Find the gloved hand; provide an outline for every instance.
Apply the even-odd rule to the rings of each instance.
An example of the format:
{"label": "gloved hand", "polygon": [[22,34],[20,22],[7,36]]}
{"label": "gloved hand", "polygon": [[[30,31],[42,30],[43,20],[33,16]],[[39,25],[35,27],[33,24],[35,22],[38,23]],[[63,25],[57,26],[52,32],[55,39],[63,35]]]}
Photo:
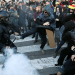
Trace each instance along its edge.
{"label": "gloved hand", "polygon": [[22,36],[15,36],[16,40],[22,39]]}

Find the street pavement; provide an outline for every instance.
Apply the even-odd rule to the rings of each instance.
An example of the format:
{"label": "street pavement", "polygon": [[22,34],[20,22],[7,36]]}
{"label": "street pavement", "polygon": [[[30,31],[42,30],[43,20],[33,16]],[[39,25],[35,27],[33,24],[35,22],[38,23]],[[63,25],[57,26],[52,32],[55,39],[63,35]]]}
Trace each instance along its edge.
{"label": "street pavement", "polygon": [[[40,45],[41,41],[40,38],[39,38],[37,43],[34,43],[35,38],[32,39],[32,36],[30,36],[26,37],[26,38],[22,40],[23,39],[17,40],[15,40],[14,43],[17,47],[18,48],[17,52],[25,54],[29,59],[31,64],[32,64],[32,66],[36,68],[40,75],[47,75],[55,73],[57,73],[59,68],[54,65],[56,64],[59,57],[59,53],[58,56],[55,58],[53,58],[54,53],[56,48],[49,48],[51,47],[46,44],[46,46],[44,48],[45,54],[42,54],[40,50],[40,47],[41,43]],[[0,66],[1,68],[4,62],[5,56],[4,58],[3,54],[0,54]],[[12,42],[14,38],[15,38],[13,34],[11,37]],[[62,47],[62,49],[68,45],[66,44],[65,43]],[[59,52],[60,54],[60,51]]]}

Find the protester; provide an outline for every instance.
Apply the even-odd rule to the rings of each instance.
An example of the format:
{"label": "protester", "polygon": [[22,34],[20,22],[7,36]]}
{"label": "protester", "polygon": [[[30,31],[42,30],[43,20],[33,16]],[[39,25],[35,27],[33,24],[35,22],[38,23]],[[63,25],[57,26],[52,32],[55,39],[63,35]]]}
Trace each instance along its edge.
{"label": "protester", "polygon": [[[42,9],[41,6],[37,6],[36,8],[36,12],[34,14],[33,19],[34,17],[34,22],[32,27],[33,27],[37,17],[42,13]],[[36,32],[38,33],[34,33],[32,38],[36,37],[35,38],[34,44],[35,43],[36,43],[38,39],[38,34],[40,33]]]}
{"label": "protester", "polygon": [[[45,53],[43,49],[47,41],[46,37],[46,33],[45,29],[48,29],[54,31],[56,27],[56,24],[53,14],[50,13],[50,6],[49,5],[45,6],[45,8],[44,8],[42,13],[37,17],[36,22],[37,26],[36,24],[35,27],[31,30],[29,32],[25,33],[22,35],[18,37],[15,37],[19,39],[21,38],[22,39],[34,33],[38,32],[40,34],[42,42],[40,47],[40,51],[41,50],[43,54]],[[46,25],[47,25],[47,26],[46,27]]]}

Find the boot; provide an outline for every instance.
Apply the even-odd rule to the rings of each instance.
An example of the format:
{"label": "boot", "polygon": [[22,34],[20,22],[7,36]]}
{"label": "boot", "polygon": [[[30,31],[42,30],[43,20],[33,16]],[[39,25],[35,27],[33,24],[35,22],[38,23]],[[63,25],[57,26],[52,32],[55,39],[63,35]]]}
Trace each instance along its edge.
{"label": "boot", "polygon": [[42,49],[39,50],[43,53],[41,54],[45,54],[45,51]]}

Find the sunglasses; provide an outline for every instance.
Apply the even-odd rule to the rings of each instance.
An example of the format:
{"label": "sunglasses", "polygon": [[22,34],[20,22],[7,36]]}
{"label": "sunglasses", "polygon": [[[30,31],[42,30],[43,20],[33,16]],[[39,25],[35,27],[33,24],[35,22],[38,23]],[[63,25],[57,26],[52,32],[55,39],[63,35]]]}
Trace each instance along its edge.
{"label": "sunglasses", "polygon": [[45,12],[43,12],[47,14],[49,13]]}

